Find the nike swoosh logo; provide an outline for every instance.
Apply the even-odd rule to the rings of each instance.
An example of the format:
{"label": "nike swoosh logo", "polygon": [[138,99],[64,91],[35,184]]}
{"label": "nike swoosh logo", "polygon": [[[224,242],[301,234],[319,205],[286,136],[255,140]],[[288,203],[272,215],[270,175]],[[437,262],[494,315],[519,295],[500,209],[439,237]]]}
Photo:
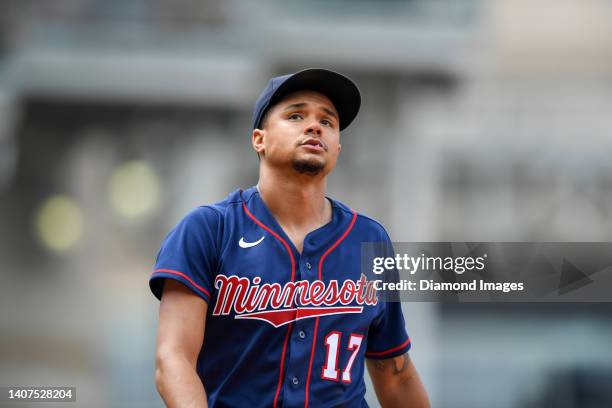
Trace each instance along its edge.
{"label": "nike swoosh logo", "polygon": [[265,236],[262,236],[259,240],[252,242],[248,242],[244,241],[244,239],[242,236],[239,242],[239,246],[242,248],[248,248],[256,246],[264,240]]}

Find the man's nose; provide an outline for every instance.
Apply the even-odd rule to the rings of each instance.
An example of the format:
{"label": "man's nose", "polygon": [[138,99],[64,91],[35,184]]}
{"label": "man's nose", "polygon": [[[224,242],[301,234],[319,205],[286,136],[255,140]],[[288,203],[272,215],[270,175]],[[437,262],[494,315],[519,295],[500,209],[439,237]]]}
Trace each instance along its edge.
{"label": "man's nose", "polygon": [[306,134],[314,134],[318,136],[320,136],[322,132],[321,124],[317,121],[311,121],[305,131]]}

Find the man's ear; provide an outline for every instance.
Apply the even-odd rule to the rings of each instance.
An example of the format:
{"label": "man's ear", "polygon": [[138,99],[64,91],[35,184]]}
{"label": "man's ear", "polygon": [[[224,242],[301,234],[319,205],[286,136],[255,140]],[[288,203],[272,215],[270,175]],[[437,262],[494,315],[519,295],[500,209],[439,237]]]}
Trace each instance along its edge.
{"label": "man's ear", "polygon": [[253,129],[252,136],[252,145],[254,149],[258,154],[262,154],[264,151],[264,143],[265,131],[262,129]]}
{"label": "man's ear", "polygon": [[338,152],[339,154],[341,150],[341,146],[339,143],[338,145]]}

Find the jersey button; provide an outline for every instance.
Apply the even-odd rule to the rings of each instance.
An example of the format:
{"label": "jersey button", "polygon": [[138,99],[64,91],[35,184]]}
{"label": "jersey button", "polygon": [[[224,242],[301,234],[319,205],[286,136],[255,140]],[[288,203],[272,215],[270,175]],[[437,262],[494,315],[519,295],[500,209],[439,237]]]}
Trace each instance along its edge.
{"label": "jersey button", "polygon": [[310,263],[311,262],[306,262],[306,265],[307,269],[311,270],[312,266]]}
{"label": "jersey button", "polygon": [[291,379],[293,385],[295,386],[299,385],[299,379],[297,377],[293,377],[292,380]]}
{"label": "jersey button", "polygon": [[306,333],[302,330],[300,332],[299,330],[299,334],[298,332],[300,338],[303,339],[306,337]]}

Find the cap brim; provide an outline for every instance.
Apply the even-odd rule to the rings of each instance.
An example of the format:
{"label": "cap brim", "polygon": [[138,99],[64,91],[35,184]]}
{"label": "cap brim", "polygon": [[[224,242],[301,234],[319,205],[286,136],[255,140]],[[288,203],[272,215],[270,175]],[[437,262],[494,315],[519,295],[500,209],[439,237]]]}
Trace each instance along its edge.
{"label": "cap brim", "polygon": [[268,106],[271,107],[287,95],[302,90],[312,90],[320,93],[328,97],[334,105],[339,115],[340,130],[344,130],[354,119],[358,114],[361,102],[361,96],[359,90],[354,82],[347,77],[336,72],[325,69],[313,68],[299,71],[286,80],[274,93],[271,98]]}

